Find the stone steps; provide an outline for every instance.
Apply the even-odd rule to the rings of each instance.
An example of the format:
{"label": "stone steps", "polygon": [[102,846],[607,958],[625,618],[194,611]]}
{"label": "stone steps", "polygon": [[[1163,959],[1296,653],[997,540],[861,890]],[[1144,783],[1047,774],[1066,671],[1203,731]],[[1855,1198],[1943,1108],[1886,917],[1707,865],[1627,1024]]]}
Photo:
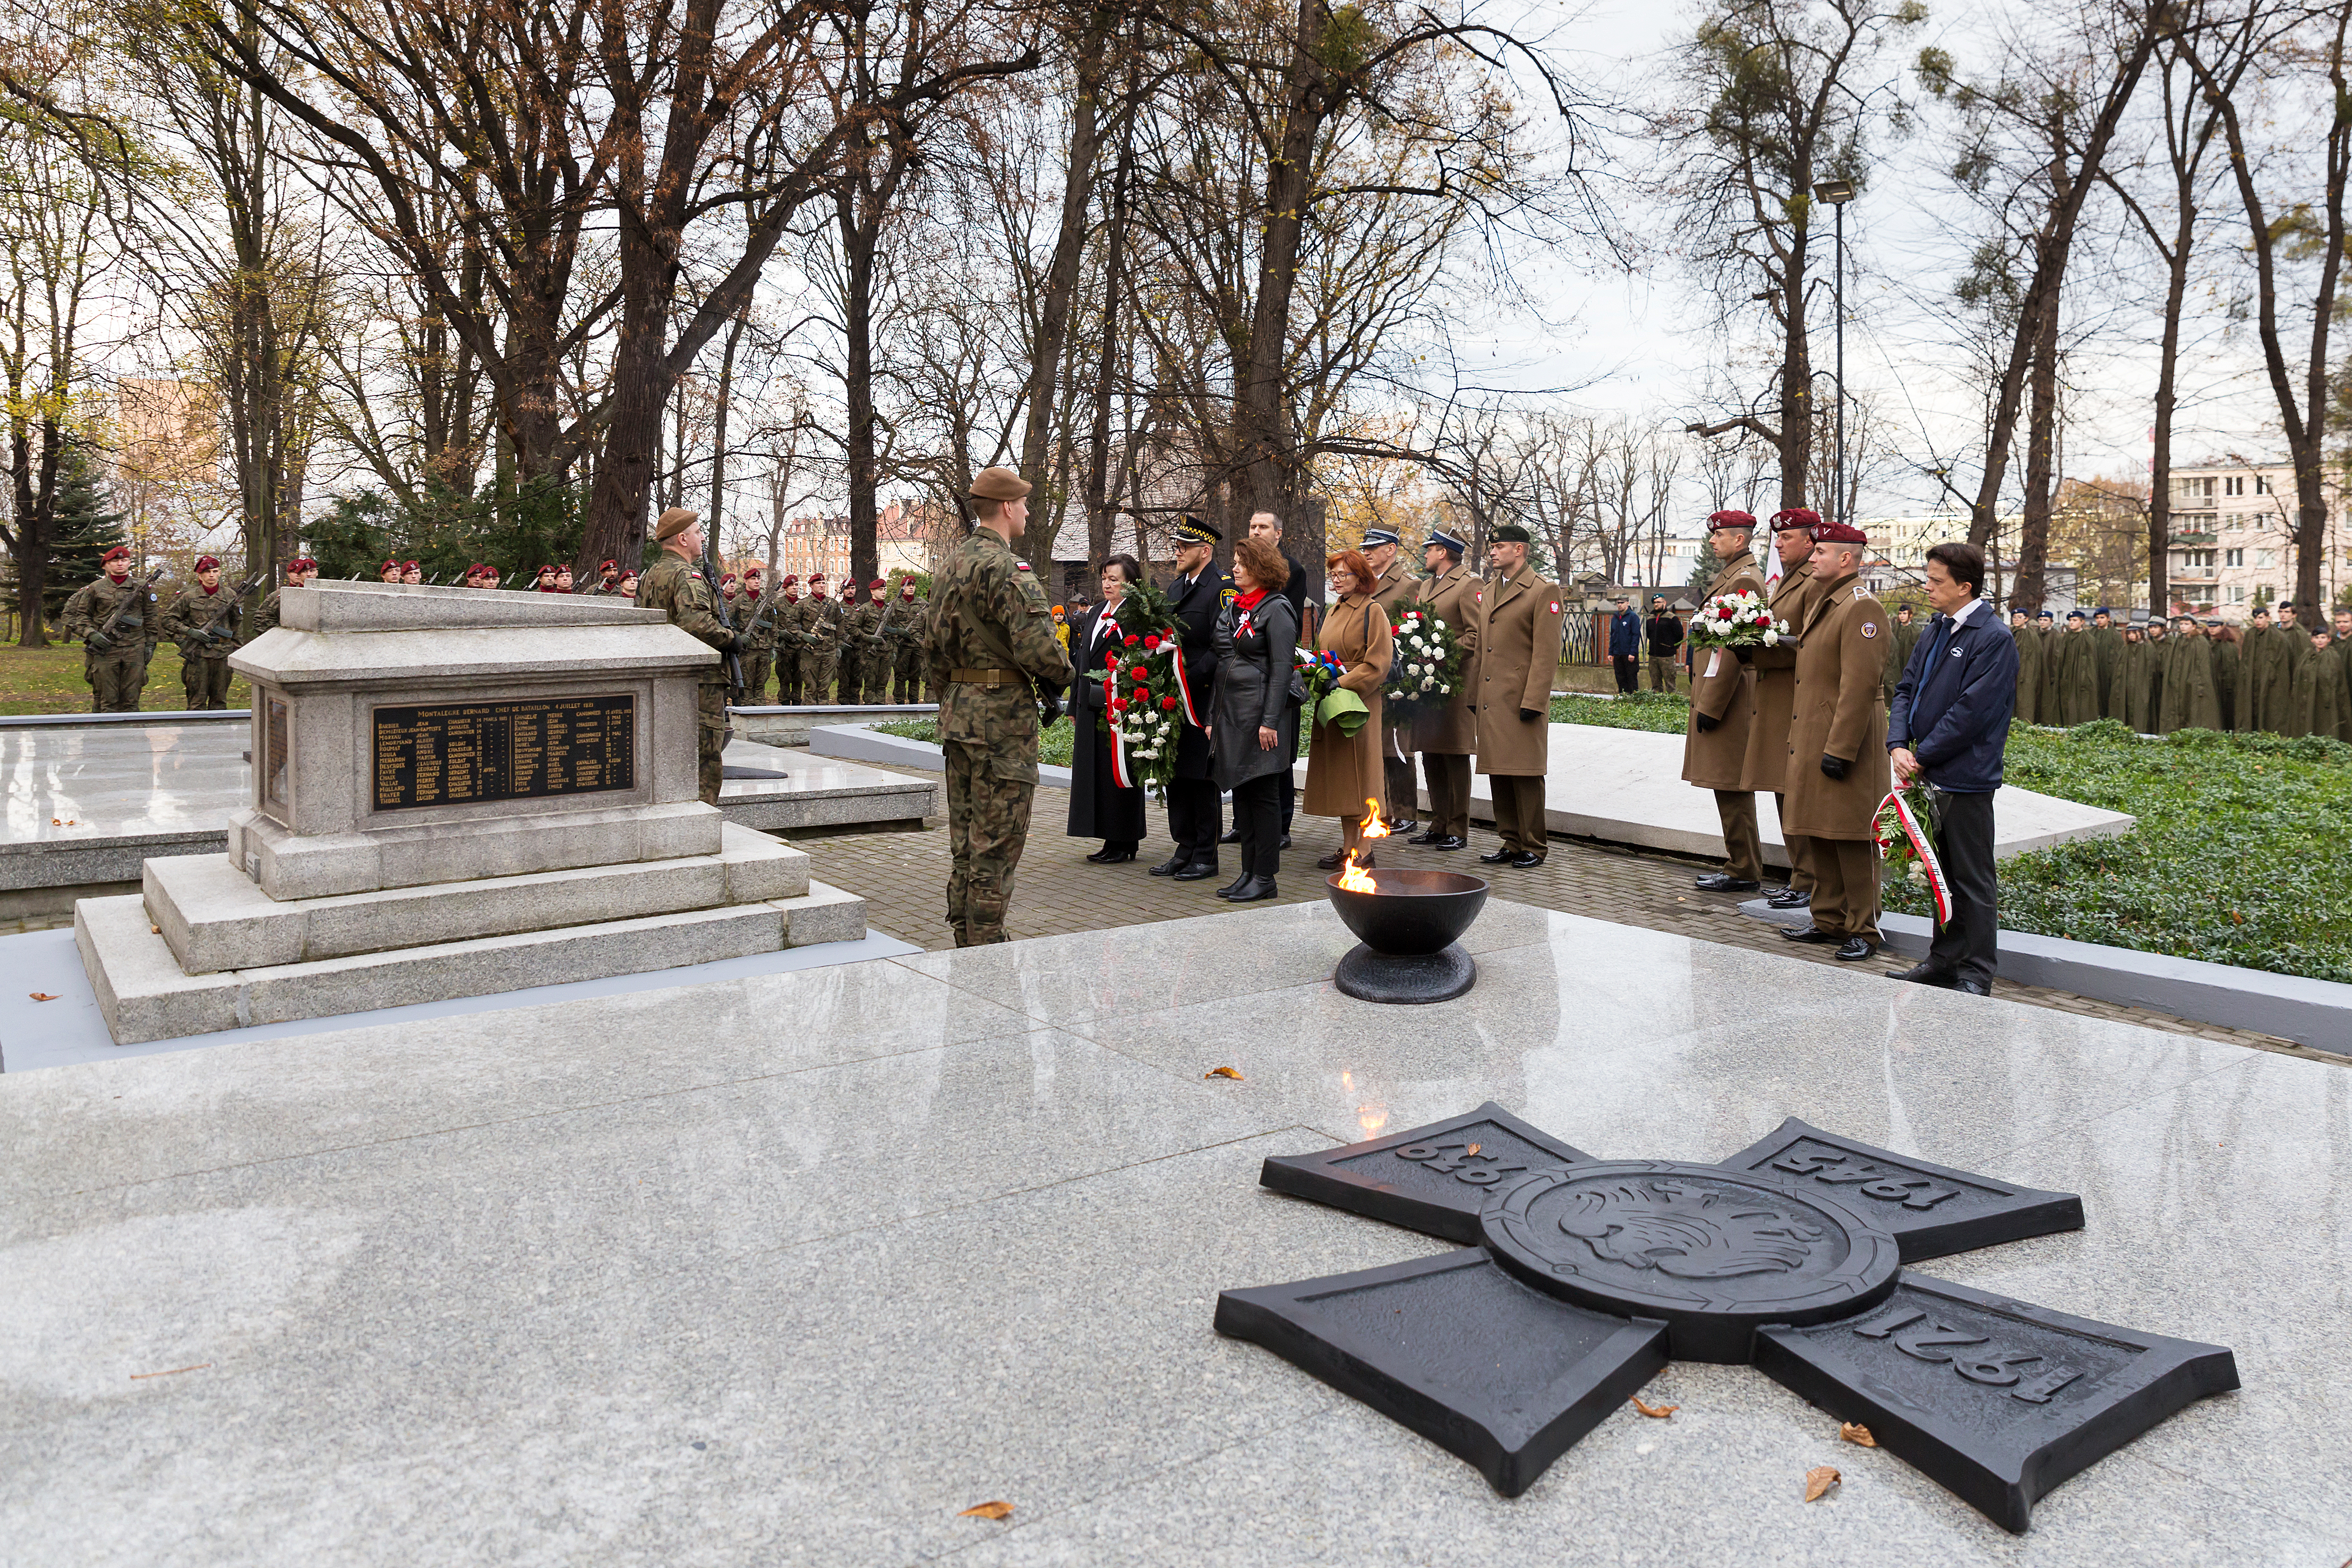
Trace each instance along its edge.
{"label": "stone steps", "polygon": [[724,823],[717,853],[285,901],[273,900],[222,855],[149,860],[143,871],[144,908],[186,974],[194,976],[308,962],[415,946],[797,897],[809,892],[809,857],[804,852],[732,823]]}
{"label": "stone steps", "polygon": [[865,900],[821,883],[810,882],[803,895],[430,944],[399,949],[196,975],[185,974],[139,894],[82,900],[76,909],[76,942],[103,1016],[117,1044],[131,1044],[245,1027],[646,972],[864,936]]}

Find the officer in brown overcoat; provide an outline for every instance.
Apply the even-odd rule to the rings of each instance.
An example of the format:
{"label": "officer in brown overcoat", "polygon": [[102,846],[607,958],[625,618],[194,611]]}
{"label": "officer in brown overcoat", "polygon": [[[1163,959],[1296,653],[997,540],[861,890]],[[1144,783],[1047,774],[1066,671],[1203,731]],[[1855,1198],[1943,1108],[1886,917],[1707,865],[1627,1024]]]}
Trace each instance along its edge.
{"label": "officer in brown overcoat", "polygon": [[[1773,791],[1782,821],[1782,836],[1791,865],[1789,885],[1767,900],[1775,908],[1801,907],[1809,901],[1817,878],[1786,824],[1786,757],[1794,701],[1795,667],[1799,656],[1793,642],[1783,642],[1774,648],[1752,650],[1751,714],[1743,771],[1743,789]],[[1819,515],[1808,508],[1785,508],[1773,517],[1774,546],[1784,570],[1772,592],[1771,608],[1776,622],[1785,622],[1795,638],[1818,594],[1818,587],[1811,563]]]}
{"label": "officer in brown overcoat", "polygon": [[[1748,664],[1730,650],[1710,645],[1703,653],[1695,643],[1692,653],[1693,686],[1683,774],[1685,780],[1713,791],[1727,845],[1727,868],[1695,878],[1696,886],[1704,891],[1747,893],[1760,886],[1762,865],[1755,795],[1744,778],[1755,680]],[[1711,514],[1708,544],[1719,566],[1701,604],[1720,595],[1748,591],[1765,597],[1763,580],[1750,546],[1758,520],[1745,510],[1725,509]]]}
{"label": "officer in brown overcoat", "polygon": [[1466,562],[1467,542],[1442,529],[1432,530],[1424,552],[1424,564],[1431,575],[1422,582],[1420,604],[1454,635],[1461,656],[1454,693],[1444,709],[1426,709],[1415,717],[1412,738],[1426,779],[1432,813],[1426,831],[1408,840],[1438,851],[1453,851],[1467,847],[1473,754],[1476,745],[1475,703],[1477,687],[1481,579]]}
{"label": "officer in brown overcoat", "polygon": [[1875,954],[1879,942],[1880,883],[1873,822],[1890,787],[1891,768],[1885,747],[1887,717],[1879,681],[1892,619],[1858,580],[1867,541],[1861,530],[1844,522],[1822,522],[1814,528],[1813,581],[1794,675],[1795,710],[1785,754],[1786,778],[1783,827],[1794,857],[1801,839],[1816,878],[1809,924],[1781,933],[1792,941],[1837,945],[1836,959],[1857,963]]}
{"label": "officer in brown overcoat", "polygon": [[[1421,583],[1401,563],[1400,538],[1394,530],[1378,526],[1365,529],[1359,549],[1376,574],[1371,598],[1389,617],[1392,629],[1397,616],[1415,600]],[[1417,800],[1409,730],[1384,716],[1381,742],[1386,810],[1391,831],[1410,833],[1418,829]]]}
{"label": "officer in brown overcoat", "polygon": [[1524,527],[1505,523],[1490,534],[1490,577],[1473,597],[1480,612],[1475,771],[1487,777],[1501,847],[1480,861],[1526,869],[1542,864],[1549,848],[1544,813],[1551,687],[1561,642],[1561,609],[1558,588],[1528,565],[1530,536]]}

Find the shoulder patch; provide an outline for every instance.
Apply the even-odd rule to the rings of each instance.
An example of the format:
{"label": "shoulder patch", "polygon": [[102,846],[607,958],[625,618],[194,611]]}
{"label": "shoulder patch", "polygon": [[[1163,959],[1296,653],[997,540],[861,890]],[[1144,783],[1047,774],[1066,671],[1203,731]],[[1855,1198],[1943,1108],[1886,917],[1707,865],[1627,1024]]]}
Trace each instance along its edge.
{"label": "shoulder patch", "polygon": [[1552,601],[1549,604],[1549,612],[1554,613],[1559,613],[1560,610],[1560,606],[1558,601]]}
{"label": "shoulder patch", "polygon": [[1855,601],[1859,601],[1868,597],[1868,592],[1865,587],[1857,584],[1853,591],[1853,597]]}
{"label": "shoulder patch", "polygon": [[1875,622],[1865,620],[1861,626],[1861,633],[1865,638],[1874,638],[1877,633],[1877,627]]}
{"label": "shoulder patch", "polygon": [[1227,584],[1222,591],[1221,597],[1225,602],[1230,602],[1239,598],[1238,590]]}
{"label": "shoulder patch", "polygon": [[1029,572],[1033,570],[1031,564],[1024,560],[1015,560],[1015,570],[1022,572]]}

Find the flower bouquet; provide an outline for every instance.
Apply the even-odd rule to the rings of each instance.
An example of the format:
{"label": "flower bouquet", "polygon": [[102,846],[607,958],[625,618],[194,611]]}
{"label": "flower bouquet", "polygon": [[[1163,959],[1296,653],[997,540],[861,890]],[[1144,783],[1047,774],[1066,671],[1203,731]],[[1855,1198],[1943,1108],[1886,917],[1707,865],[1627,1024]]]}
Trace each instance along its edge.
{"label": "flower bouquet", "polygon": [[1899,786],[1883,799],[1873,823],[1873,835],[1881,858],[1909,879],[1924,883],[1930,892],[1938,927],[1951,918],[1949,885],[1933,844],[1937,813],[1931,789],[1923,782],[1916,780],[1907,786]]}
{"label": "flower bouquet", "polygon": [[1693,643],[1733,648],[1774,646],[1790,632],[1787,621],[1774,621],[1768,601],[1753,591],[1719,594],[1708,600],[1695,615],[1688,631]]}
{"label": "flower bouquet", "polygon": [[1166,595],[1147,582],[1129,583],[1113,616],[1122,643],[1117,656],[1099,676],[1105,687],[1099,724],[1109,745],[1114,782],[1122,789],[1157,783],[1163,793],[1172,778],[1183,723],[1200,725],[1202,704],[1194,699],[1180,655],[1180,631]]}
{"label": "flower bouquet", "polygon": [[1423,710],[1444,708],[1457,689],[1462,656],[1455,632],[1423,607],[1408,607],[1392,626],[1394,653],[1382,694],[1389,716],[1399,723],[1408,722]]}
{"label": "flower bouquet", "polygon": [[1302,648],[1295,652],[1295,670],[1307,692],[1304,707],[1311,723],[1333,726],[1345,737],[1354,737],[1369,718],[1369,707],[1359,695],[1338,685],[1348,670],[1345,663],[1330,651],[1312,652]]}

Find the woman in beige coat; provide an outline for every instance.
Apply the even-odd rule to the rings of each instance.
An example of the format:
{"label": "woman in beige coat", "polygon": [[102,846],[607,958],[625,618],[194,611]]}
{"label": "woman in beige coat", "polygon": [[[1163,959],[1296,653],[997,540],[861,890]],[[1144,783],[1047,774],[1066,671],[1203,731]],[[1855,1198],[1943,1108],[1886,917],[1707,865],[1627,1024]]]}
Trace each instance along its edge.
{"label": "woman in beige coat", "polygon": [[[1386,613],[1370,597],[1377,577],[1360,552],[1350,549],[1328,557],[1333,602],[1317,632],[1316,652],[1330,651],[1347,668],[1339,685],[1360,696],[1369,709],[1364,724],[1351,738],[1335,727],[1316,723],[1311,731],[1307,779],[1301,809],[1310,814],[1339,816],[1343,828],[1344,848],[1318,862],[1321,870],[1338,869],[1346,851],[1360,851],[1362,821],[1367,801],[1381,799],[1385,781],[1381,754],[1381,701],[1380,692],[1392,658],[1392,631]],[[1369,868],[1375,863],[1371,856],[1359,852],[1357,865]]]}

